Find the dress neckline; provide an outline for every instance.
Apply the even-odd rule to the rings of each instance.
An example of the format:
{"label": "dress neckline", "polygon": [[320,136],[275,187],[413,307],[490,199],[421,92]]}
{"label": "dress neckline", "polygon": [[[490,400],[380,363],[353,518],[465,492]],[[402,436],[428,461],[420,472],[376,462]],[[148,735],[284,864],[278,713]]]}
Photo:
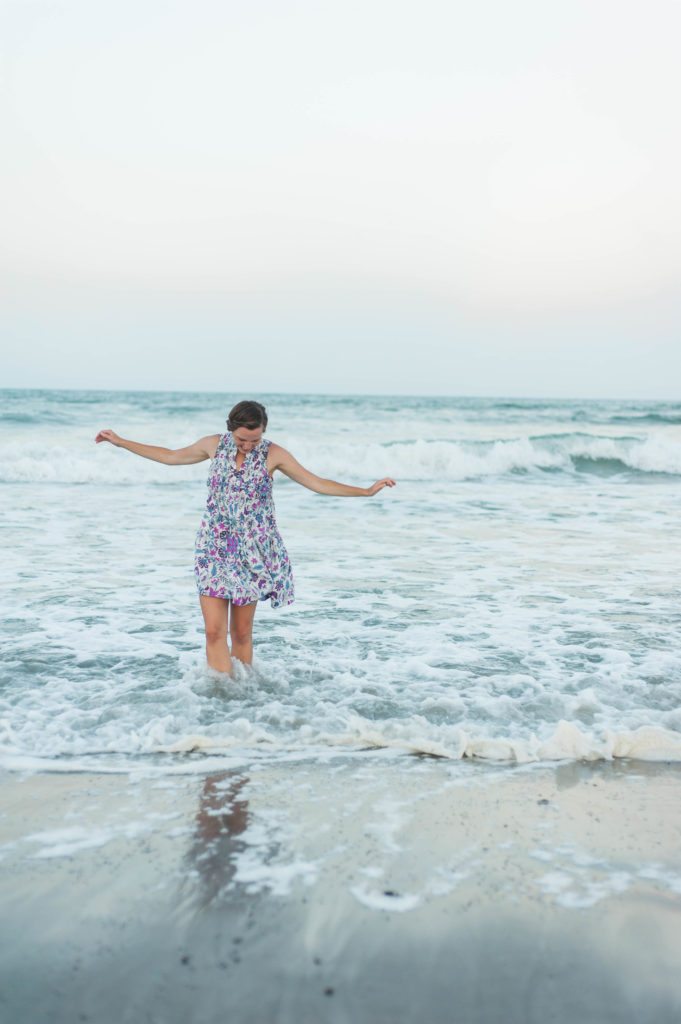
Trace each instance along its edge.
{"label": "dress neckline", "polygon": [[244,459],[240,466],[237,465],[237,459],[238,449],[231,432],[227,432],[227,442],[232,454],[232,459],[235,472],[240,473],[242,472],[248,458],[255,452],[259,450],[266,440],[262,437],[257,445],[249,452],[244,455]]}

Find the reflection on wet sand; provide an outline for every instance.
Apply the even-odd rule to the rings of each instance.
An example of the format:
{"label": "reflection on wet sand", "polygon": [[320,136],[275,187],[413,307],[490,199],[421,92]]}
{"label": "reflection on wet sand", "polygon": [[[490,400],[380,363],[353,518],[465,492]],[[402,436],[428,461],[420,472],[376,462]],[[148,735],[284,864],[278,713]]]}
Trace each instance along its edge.
{"label": "reflection on wet sand", "polygon": [[195,827],[191,844],[185,856],[189,874],[197,883],[198,889],[192,901],[204,907],[212,903],[229,885],[235,872],[235,855],[243,850],[246,844],[237,837],[246,830],[249,821],[248,800],[238,797],[249,778],[229,770],[206,776],[201,789],[199,808],[195,818]]}

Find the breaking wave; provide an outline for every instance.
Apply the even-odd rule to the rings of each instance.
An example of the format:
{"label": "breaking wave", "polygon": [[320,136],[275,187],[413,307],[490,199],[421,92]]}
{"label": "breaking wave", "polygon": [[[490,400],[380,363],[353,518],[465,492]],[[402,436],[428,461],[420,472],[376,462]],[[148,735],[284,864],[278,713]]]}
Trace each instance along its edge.
{"label": "breaking wave", "polygon": [[[366,445],[347,442],[325,443],[296,442],[295,438],[282,442],[311,471],[338,478],[379,478],[388,474],[402,480],[463,480],[490,477],[554,474],[641,477],[675,477],[681,475],[681,445],[676,438],[658,432],[642,438],[573,432],[487,440],[398,440],[383,444],[376,442]],[[169,484],[206,477],[207,465],[170,467],[133,457],[128,452],[91,444],[81,447],[30,442],[7,443],[0,448],[0,481],[13,484],[19,482],[122,485],[146,483]]]}

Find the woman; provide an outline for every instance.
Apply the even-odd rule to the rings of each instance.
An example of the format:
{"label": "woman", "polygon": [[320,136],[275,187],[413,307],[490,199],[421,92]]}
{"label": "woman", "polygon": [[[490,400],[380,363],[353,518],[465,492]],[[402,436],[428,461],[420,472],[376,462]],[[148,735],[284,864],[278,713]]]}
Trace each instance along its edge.
{"label": "woman", "polygon": [[[100,430],[95,443],[106,441],[146,458],[169,465],[187,465],[211,459],[206,509],[196,537],[194,569],[204,621],[208,665],[219,672],[232,672],[232,656],[247,664],[252,664],[252,627],[258,600],[270,599],[272,608],[293,603],[294,583],[288,555],[277,527],[272,492],[272,477],[277,469],[296,482],[320,494],[343,496],[371,496],[396,482],[389,477],[377,481],[369,488],[356,487],[322,478],[305,469],[285,448],[262,437],[269,421],[264,406],[254,401],[241,401],[231,411],[227,420],[228,433],[209,435],[184,448],[174,450],[123,439],[111,430]],[[227,643],[228,631],[232,640],[231,655]]]}

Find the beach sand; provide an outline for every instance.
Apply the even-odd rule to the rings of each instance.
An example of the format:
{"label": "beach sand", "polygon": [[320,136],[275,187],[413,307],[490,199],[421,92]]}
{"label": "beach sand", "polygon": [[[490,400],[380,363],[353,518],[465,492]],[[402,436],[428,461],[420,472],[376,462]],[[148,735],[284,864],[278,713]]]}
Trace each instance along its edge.
{"label": "beach sand", "polygon": [[[83,772],[3,773],[0,823],[2,966],[0,1019],[15,1024],[57,1022],[183,1022],[297,1022],[556,1022],[661,1024],[681,1020],[681,764],[623,761],[506,766],[370,751],[319,760],[249,765],[247,769],[183,773],[151,768],[121,775]],[[185,766],[196,770],[198,762],[189,754]]]}

